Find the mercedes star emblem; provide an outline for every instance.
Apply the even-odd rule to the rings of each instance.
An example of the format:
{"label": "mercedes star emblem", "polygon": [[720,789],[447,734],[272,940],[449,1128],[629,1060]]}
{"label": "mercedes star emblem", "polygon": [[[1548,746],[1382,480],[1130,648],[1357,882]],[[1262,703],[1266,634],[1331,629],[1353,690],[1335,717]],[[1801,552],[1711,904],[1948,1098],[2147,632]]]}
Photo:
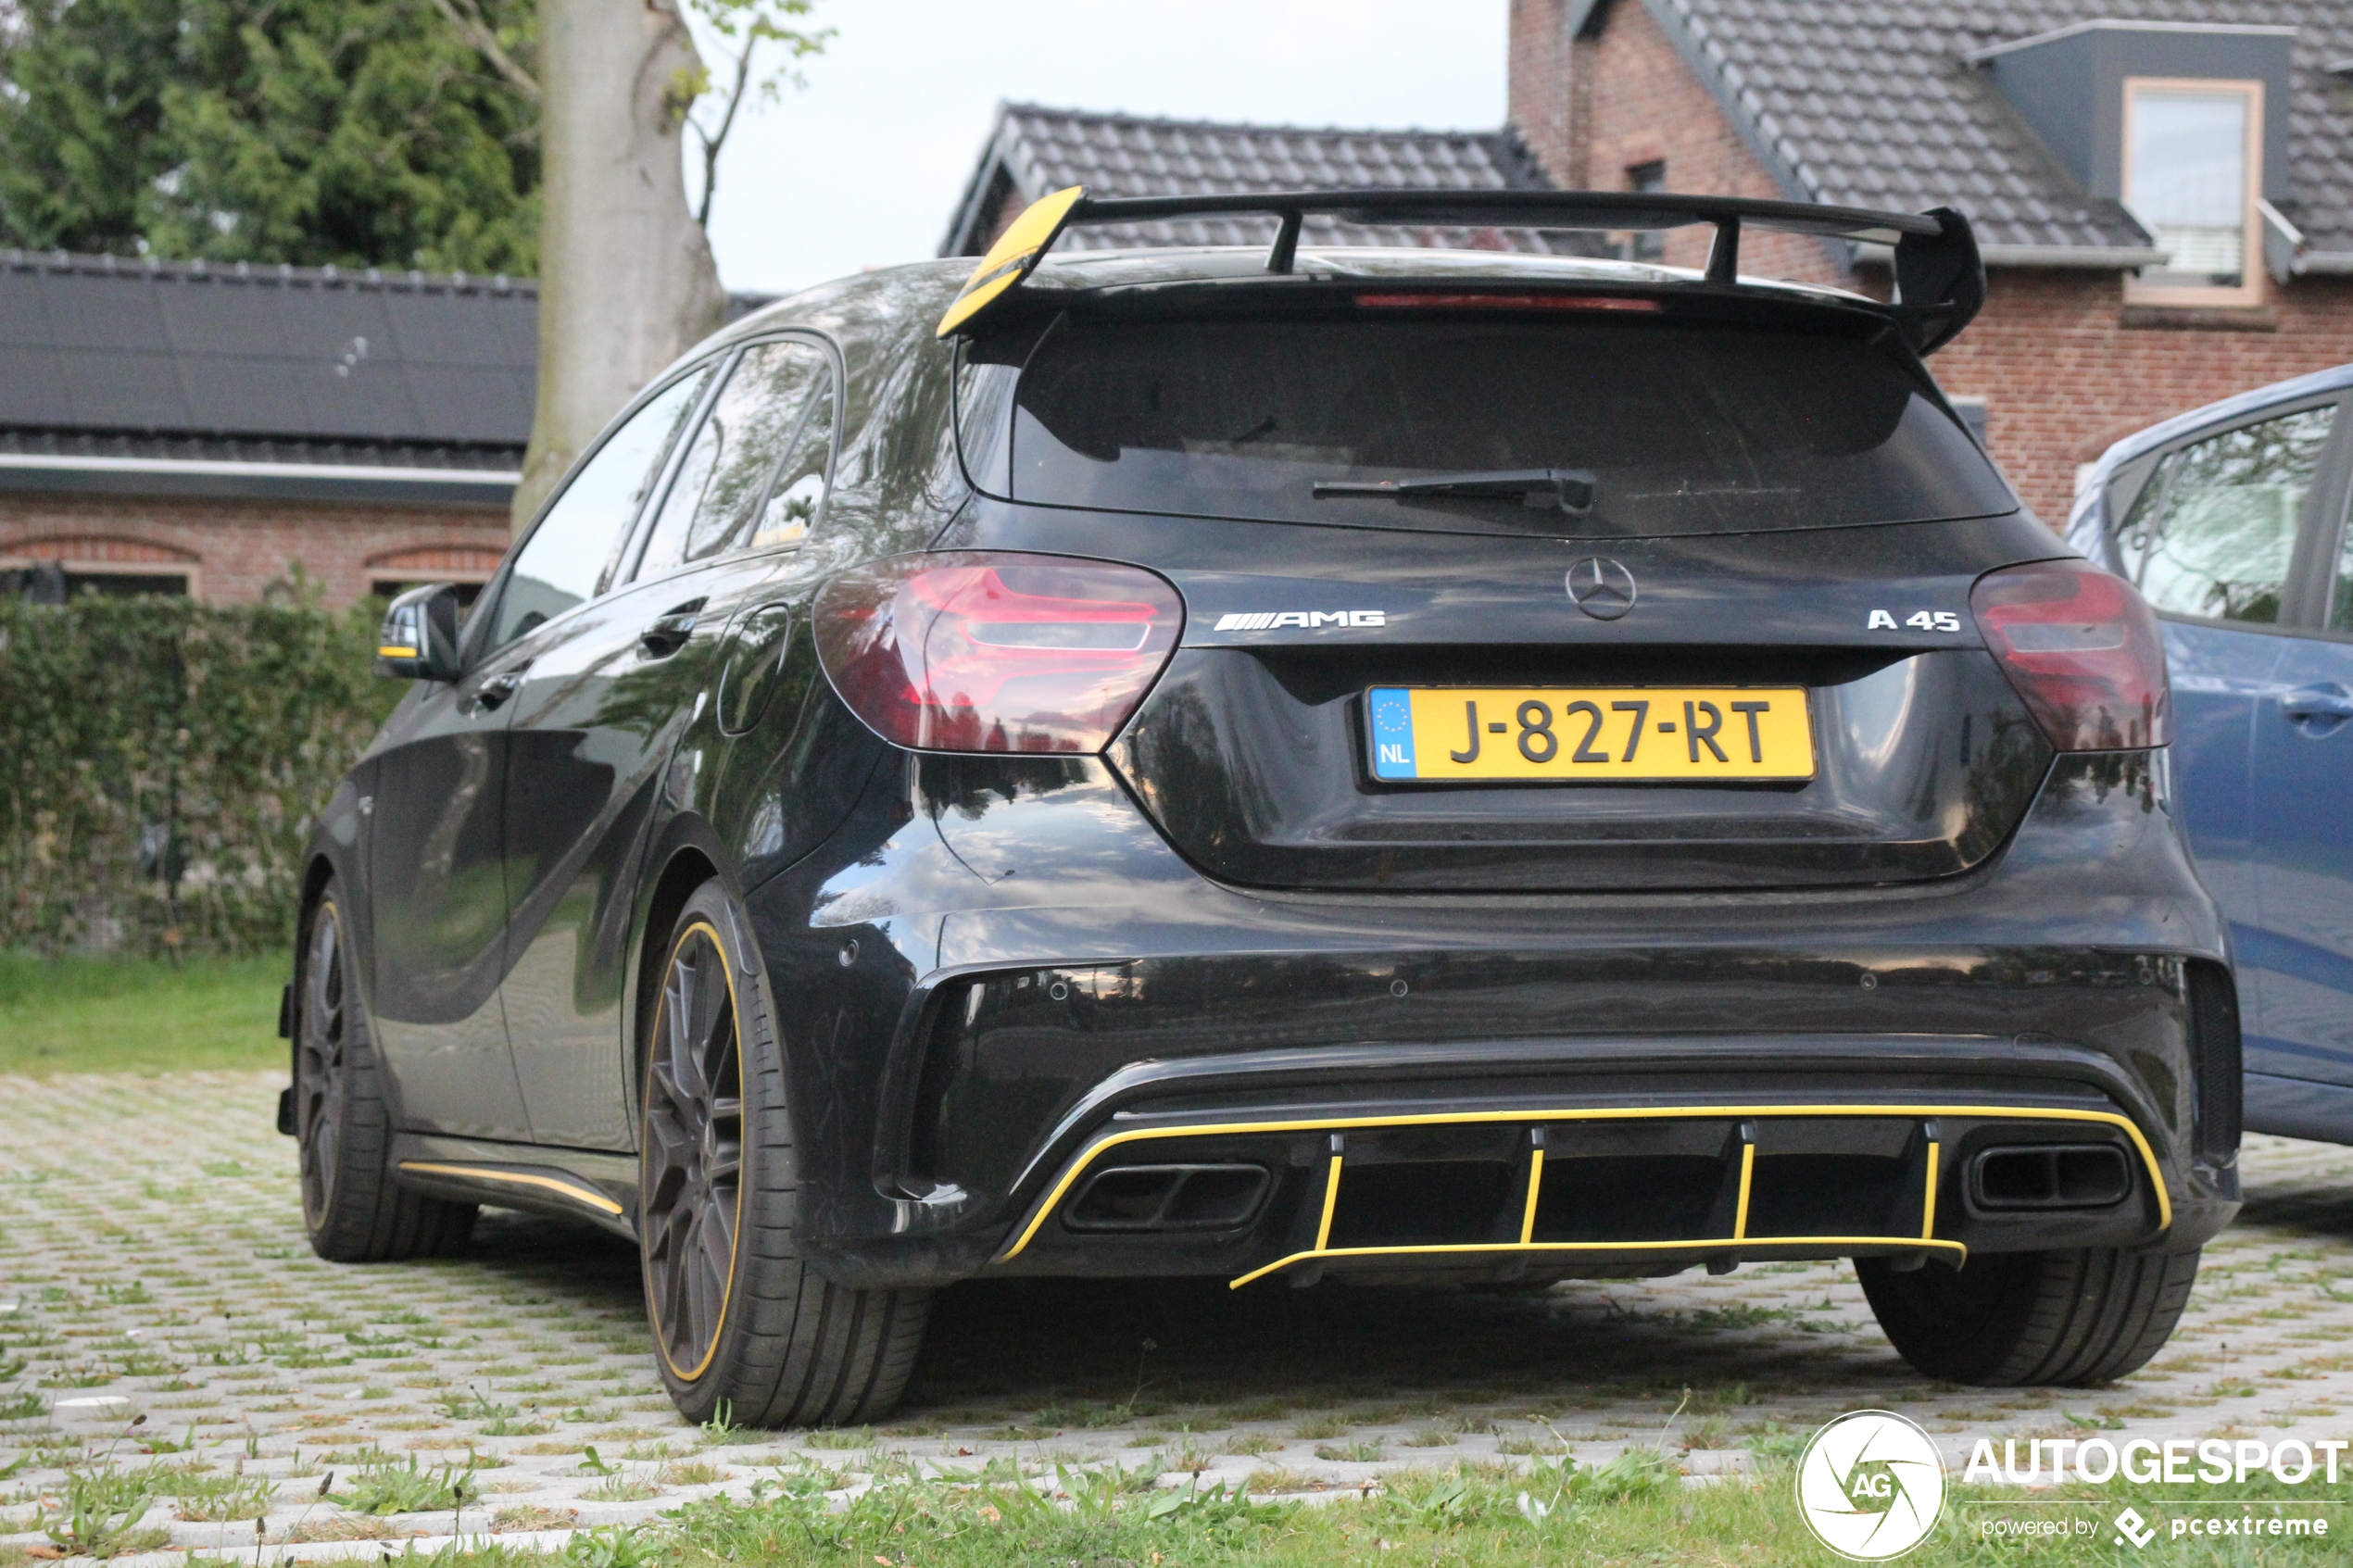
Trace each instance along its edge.
{"label": "mercedes star emblem", "polygon": [[1586,614],[1601,621],[1614,621],[1626,615],[1636,605],[1638,591],[1632,573],[1622,563],[1607,558],[1587,558],[1577,562],[1567,572],[1566,583],[1568,597]]}

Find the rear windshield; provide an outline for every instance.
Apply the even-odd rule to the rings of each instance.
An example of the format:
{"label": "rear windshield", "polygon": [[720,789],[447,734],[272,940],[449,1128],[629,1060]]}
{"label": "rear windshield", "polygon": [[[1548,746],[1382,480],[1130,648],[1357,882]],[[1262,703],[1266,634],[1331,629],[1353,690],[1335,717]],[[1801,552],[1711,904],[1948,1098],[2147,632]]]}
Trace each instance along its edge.
{"label": "rear windshield", "polygon": [[[1933,402],[1918,372],[1864,340],[1796,331],[1655,320],[1453,318],[1426,313],[1392,319],[1055,323],[1029,353],[1018,380],[1004,493],[1018,500],[1063,506],[1349,525],[1625,537],[1713,533],[1988,516],[2019,505],[1963,428]],[[1442,475],[1548,469],[1591,472],[1591,510],[1572,517],[1551,496],[1317,497],[1315,482],[1428,479]]]}

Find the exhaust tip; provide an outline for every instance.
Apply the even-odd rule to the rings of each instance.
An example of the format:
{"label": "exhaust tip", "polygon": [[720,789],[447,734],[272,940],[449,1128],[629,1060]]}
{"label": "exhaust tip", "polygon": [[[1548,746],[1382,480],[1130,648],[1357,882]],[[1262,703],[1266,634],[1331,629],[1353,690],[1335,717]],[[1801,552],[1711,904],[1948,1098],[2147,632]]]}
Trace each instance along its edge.
{"label": "exhaust tip", "polygon": [[1969,1171],[1969,1194],[1972,1204],[1982,1210],[2003,1211],[2109,1208],[2129,1198],[2133,1185],[2131,1168],[2121,1148],[2108,1145],[2032,1145],[1988,1148],[1975,1156]]}
{"label": "exhaust tip", "polygon": [[1267,1168],[1254,1163],[1143,1165],[1110,1168],[1096,1173],[1065,1210],[1063,1222],[1069,1229],[1092,1232],[1219,1231],[1241,1227],[1256,1217],[1271,1183]]}

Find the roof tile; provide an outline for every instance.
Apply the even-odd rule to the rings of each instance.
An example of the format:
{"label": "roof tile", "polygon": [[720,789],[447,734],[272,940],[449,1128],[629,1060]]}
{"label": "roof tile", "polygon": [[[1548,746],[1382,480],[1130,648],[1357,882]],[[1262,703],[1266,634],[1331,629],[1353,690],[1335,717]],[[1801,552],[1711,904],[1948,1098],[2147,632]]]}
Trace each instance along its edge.
{"label": "roof tile", "polygon": [[1992,83],[1963,61],[1965,52],[2097,19],[2294,26],[2290,158],[2296,199],[2284,207],[2315,250],[2353,251],[2353,117],[2327,65],[2353,56],[2353,5],[2347,0],[1950,0],[1936,6],[1895,0],[1652,0],[1678,21],[1785,169],[1800,172],[1816,198],[1919,208],[1958,199],[1985,244],[2133,246],[2147,240],[2119,203],[2088,195],[2020,128]]}
{"label": "roof tile", "polygon": [[[1097,195],[1131,196],[1311,189],[1393,188],[1478,190],[1543,188],[1549,183],[1511,131],[1354,130],[1177,120],[1010,104],[1001,108],[997,129],[942,254],[976,250],[989,215],[980,209],[997,169],[1005,169],[1025,201],[1074,183]],[[1351,224],[1318,216],[1307,219],[1303,236],[1315,245],[1464,245],[1561,254],[1590,254],[1594,236],[1545,232]],[[1080,228],[1061,242],[1073,250],[1148,245],[1270,244],[1274,220],[1243,218]]]}

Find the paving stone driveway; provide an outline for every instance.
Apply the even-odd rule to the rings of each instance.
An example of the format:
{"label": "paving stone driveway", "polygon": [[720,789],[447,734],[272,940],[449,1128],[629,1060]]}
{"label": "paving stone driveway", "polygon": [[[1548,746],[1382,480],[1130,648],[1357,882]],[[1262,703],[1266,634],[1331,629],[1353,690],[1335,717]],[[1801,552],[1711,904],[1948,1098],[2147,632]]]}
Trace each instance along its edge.
{"label": "paving stone driveway", "polygon": [[[2353,1436],[2353,1148],[2250,1138],[2244,1219],[2208,1250],[2189,1315],[2168,1348],[2143,1373],[2103,1390],[1986,1392],[1933,1385],[1908,1371],[1880,1336],[1845,1264],[1778,1264],[1650,1282],[1582,1282],[1520,1296],[1443,1289],[1013,1283],[963,1286],[942,1297],[925,1359],[901,1412],[879,1430],[774,1435],[715,1432],[681,1424],[653,1373],[632,1248],[585,1226],[488,1210],[464,1259],[366,1268],[320,1263],[303,1242],[292,1144],[271,1131],[274,1078],[218,1073],[152,1078],[0,1079],[0,1564],[66,1494],[68,1467],[153,1470],[163,1498],[145,1517],[149,1543],[208,1549],[282,1542],[546,1529],[638,1518],[698,1495],[765,1484],[839,1487],[894,1474],[1024,1470],[1074,1460],[1240,1478],[1274,1493],[1354,1488],[1387,1468],[1573,1449],[1592,1461],[1631,1444],[1660,1445],[1694,1474],[1738,1469],[1840,1411],[1874,1405],[1914,1415],[1963,1458],[1974,1436],[2074,1436],[2093,1423],[2142,1436]],[[380,1512],[470,1473],[472,1499],[458,1513]]]}

